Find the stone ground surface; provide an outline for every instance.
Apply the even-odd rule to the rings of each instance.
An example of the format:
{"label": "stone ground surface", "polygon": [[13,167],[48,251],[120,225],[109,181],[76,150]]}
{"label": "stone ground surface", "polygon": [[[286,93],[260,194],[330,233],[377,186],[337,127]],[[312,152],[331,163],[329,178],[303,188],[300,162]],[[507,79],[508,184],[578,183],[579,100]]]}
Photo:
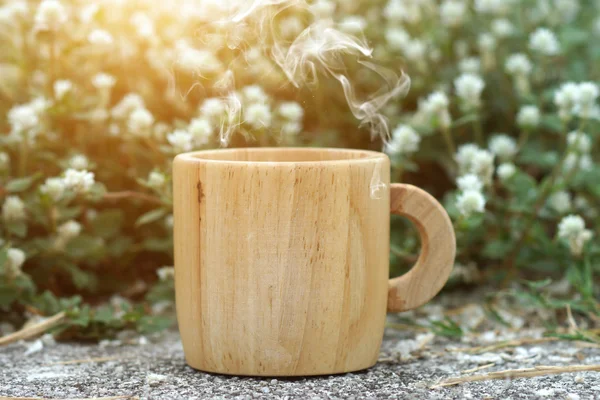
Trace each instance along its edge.
{"label": "stone ground surface", "polygon": [[[227,398],[248,399],[344,399],[348,398],[415,399],[525,399],[547,398],[568,399],[600,399],[600,372],[567,373],[558,375],[517,379],[510,381],[487,381],[466,383],[456,386],[433,389],[430,387],[444,379],[509,369],[549,365],[600,364],[600,348],[583,346],[572,342],[549,342],[496,349],[480,354],[451,350],[477,345],[424,334],[417,335],[413,332],[388,330],[382,348],[380,361],[375,367],[362,372],[312,378],[278,379],[258,379],[223,376],[199,372],[186,365],[178,334],[171,331],[154,338],[139,338],[128,344],[111,343],[103,346],[87,344],[50,343],[41,348],[41,342],[15,343],[0,349],[0,397],[84,398],[126,395],[143,399],[223,399]],[[475,372],[462,372],[485,365],[494,364]],[[80,361],[107,356],[108,360]],[[63,362],[81,360],[67,365]],[[520,334],[532,336],[531,331]]]}

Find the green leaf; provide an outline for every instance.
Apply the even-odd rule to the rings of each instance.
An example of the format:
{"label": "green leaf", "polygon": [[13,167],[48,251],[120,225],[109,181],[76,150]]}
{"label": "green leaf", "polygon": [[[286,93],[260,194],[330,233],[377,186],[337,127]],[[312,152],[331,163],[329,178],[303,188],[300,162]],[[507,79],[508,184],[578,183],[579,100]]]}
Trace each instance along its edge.
{"label": "green leaf", "polygon": [[89,325],[91,318],[91,313],[89,305],[84,305],[80,308],[77,307],[69,311],[68,315],[70,324],[75,326],[86,327]]}
{"label": "green leaf", "polygon": [[485,244],[482,253],[484,256],[493,260],[500,260],[504,258],[508,254],[512,248],[512,243],[508,240],[499,239],[495,240],[491,240]]}
{"label": "green leaf", "polygon": [[138,331],[145,334],[159,332],[165,330],[169,328],[173,325],[175,321],[173,317],[159,316],[143,316],[139,319],[138,326]]}
{"label": "green leaf", "polygon": [[87,198],[91,200],[96,202],[102,200],[107,191],[105,185],[100,182],[95,182],[88,192],[87,194]]}
{"label": "green leaf", "polygon": [[172,249],[172,242],[171,238],[164,239],[160,238],[151,238],[144,240],[143,245],[144,249],[152,251],[169,253]]}
{"label": "green leaf", "polygon": [[93,261],[101,257],[105,251],[103,244],[103,239],[86,235],[80,235],[70,240],[66,246],[65,251],[73,258],[79,260]]}
{"label": "green leaf", "polygon": [[7,231],[11,233],[11,234],[21,238],[24,238],[27,234],[28,227],[25,221],[15,221],[13,222],[8,222],[5,226]]}
{"label": "green leaf", "polygon": [[83,270],[74,264],[70,264],[65,266],[65,270],[70,274],[72,281],[74,285],[77,289],[84,289],[93,290],[97,285],[98,280],[95,274],[88,271]]}
{"label": "green leaf", "polygon": [[550,278],[546,278],[546,279],[538,281],[523,281],[524,284],[531,290],[537,291],[547,286],[551,283],[552,283],[552,279]]}
{"label": "green leaf", "polygon": [[37,175],[28,177],[15,179],[8,182],[5,187],[8,192],[13,193],[22,192],[26,190],[31,186],[33,182],[37,177]]}
{"label": "green leaf", "polygon": [[135,224],[136,228],[137,227],[154,222],[160,219],[166,215],[167,213],[166,209],[162,208],[160,208],[148,212],[140,216],[137,220]]}
{"label": "green leaf", "polygon": [[91,226],[93,233],[97,236],[104,238],[109,238],[115,236],[121,230],[124,218],[124,212],[119,209],[111,209],[99,213],[95,219],[91,222]]}

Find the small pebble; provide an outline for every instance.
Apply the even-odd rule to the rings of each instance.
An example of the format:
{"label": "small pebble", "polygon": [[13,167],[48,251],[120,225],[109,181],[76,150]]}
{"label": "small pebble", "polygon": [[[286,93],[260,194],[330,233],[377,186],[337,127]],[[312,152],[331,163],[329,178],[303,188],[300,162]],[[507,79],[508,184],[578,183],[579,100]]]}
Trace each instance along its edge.
{"label": "small pebble", "polygon": [[277,379],[273,379],[269,382],[272,384],[277,384],[278,380]]}

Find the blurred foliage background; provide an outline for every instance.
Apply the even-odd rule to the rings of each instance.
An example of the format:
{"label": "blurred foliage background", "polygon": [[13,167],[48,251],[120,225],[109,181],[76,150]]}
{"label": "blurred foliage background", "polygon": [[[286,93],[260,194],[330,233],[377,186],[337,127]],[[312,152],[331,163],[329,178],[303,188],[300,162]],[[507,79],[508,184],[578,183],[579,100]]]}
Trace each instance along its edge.
{"label": "blurred foliage background", "polygon": [[[564,323],[566,308],[582,320],[574,337],[598,341],[600,246],[597,241],[600,169],[597,163],[599,117],[600,2],[572,0],[410,0],[364,1],[336,0],[238,3],[225,1],[75,0],[5,0],[0,7],[0,266],[0,328],[5,334],[29,320],[67,310],[69,318],[60,333],[63,337],[92,338],[110,336],[123,329],[159,330],[171,324],[173,313],[172,223],[170,162],[178,152],[226,146],[324,146],[385,150],[393,161],[393,180],[417,184],[441,199],[455,223],[458,245],[457,262],[448,287],[459,291],[483,286],[497,288],[497,295],[487,298],[486,316],[510,324],[497,309],[515,300],[537,311],[550,331]],[[420,247],[415,229],[402,218],[392,219],[391,275],[400,274],[415,262]],[[386,119],[390,135],[372,136],[353,106],[405,84],[401,71],[412,79],[408,94],[394,96],[375,110]],[[450,336],[463,331],[452,320],[430,325]],[[372,50],[370,61],[378,67],[364,69],[361,51]],[[344,74],[351,86],[353,98],[342,87],[336,74]],[[399,77],[396,87],[376,72]]]}

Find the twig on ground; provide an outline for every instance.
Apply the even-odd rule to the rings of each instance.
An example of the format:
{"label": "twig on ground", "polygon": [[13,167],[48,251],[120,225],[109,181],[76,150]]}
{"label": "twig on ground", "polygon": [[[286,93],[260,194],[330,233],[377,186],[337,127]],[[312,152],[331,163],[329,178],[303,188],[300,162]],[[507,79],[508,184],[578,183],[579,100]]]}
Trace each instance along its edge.
{"label": "twig on ground", "polygon": [[32,338],[41,334],[63,323],[66,318],[66,313],[63,311],[40,322],[0,338],[0,346],[9,344],[21,340],[26,340]]}
{"label": "twig on ground", "polygon": [[536,344],[548,342],[555,341],[559,340],[559,338],[551,337],[546,337],[542,338],[527,338],[505,341],[500,342],[489,345],[466,348],[462,348],[448,349],[448,351],[455,352],[459,352],[472,353],[476,354],[488,352],[508,347],[515,347],[523,345],[532,344]]}
{"label": "twig on ground", "polygon": [[84,359],[80,359],[54,362],[45,364],[42,365],[50,366],[48,365],[60,365],[79,364],[86,363],[103,362],[126,359],[128,357],[116,356],[109,356],[105,357],[100,357]]}
{"label": "twig on ground", "polygon": [[570,304],[566,305],[567,318],[569,325],[569,333],[573,333],[578,331],[578,327],[574,319],[571,309]]}
{"label": "twig on ground", "polygon": [[431,389],[449,386],[452,386],[468,382],[492,380],[507,379],[524,378],[555,374],[591,371],[600,371],[600,364],[594,365],[583,365],[561,366],[538,366],[533,368],[529,368],[506,370],[493,372],[486,374],[467,376],[447,379],[435,385],[430,387]]}
{"label": "twig on ground", "polygon": [[488,364],[487,364],[470,369],[464,370],[460,372],[462,373],[470,373],[478,371],[489,368],[495,366],[495,363],[490,363]]}

